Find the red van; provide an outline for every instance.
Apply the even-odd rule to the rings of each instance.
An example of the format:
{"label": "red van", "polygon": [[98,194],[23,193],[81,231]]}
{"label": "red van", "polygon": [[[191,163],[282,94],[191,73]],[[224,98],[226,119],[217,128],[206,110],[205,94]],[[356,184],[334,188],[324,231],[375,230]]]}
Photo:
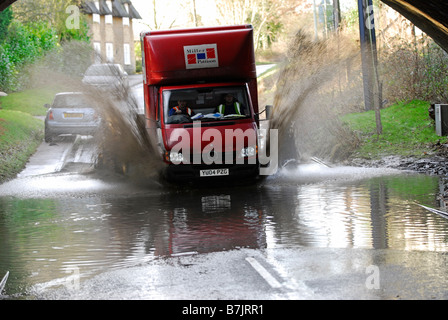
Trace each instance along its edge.
{"label": "red van", "polygon": [[258,157],[258,142],[259,114],[255,60],[253,41],[253,30],[251,25],[240,25],[205,28],[201,28],[143,32],[141,37],[144,79],[145,125],[150,141],[167,165],[164,174],[167,179],[172,181],[181,180],[238,178],[257,177],[260,173],[260,165]]}

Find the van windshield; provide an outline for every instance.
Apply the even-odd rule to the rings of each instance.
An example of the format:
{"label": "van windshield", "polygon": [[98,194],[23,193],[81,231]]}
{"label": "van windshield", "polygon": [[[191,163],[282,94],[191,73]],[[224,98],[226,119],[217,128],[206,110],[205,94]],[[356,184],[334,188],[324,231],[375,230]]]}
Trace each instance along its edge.
{"label": "van windshield", "polygon": [[251,113],[247,94],[247,90],[245,86],[229,86],[225,87],[217,87],[195,88],[172,90],[163,90],[163,103],[165,123],[169,124],[180,123],[186,123],[194,121],[218,121],[251,117]]}

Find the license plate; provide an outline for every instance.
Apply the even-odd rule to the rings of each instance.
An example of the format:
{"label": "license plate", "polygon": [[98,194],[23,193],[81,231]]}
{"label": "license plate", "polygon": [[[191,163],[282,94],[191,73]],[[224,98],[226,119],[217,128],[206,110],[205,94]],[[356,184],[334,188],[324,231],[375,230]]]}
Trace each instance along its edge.
{"label": "license plate", "polygon": [[64,118],[83,118],[83,113],[64,113]]}
{"label": "license plate", "polygon": [[200,175],[201,177],[218,176],[224,176],[229,175],[229,169],[227,168],[225,169],[214,169],[200,170]]}

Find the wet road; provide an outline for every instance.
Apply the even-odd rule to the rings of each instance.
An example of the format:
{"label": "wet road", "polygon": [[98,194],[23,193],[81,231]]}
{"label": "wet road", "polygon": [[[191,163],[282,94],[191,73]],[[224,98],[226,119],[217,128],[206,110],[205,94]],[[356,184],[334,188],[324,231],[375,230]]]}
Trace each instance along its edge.
{"label": "wet road", "polygon": [[448,275],[446,269],[447,258],[448,220],[419,206],[438,207],[439,178],[380,169],[343,168],[327,168],[315,163],[280,170],[278,174],[252,186],[180,189],[153,184],[138,185],[118,176],[100,177],[87,170],[79,174],[80,169],[89,167],[88,162],[72,163],[71,153],[82,159],[77,150],[66,151],[72,143],[63,141],[53,146],[55,155],[68,157],[61,168],[61,158],[55,157],[58,171],[54,171],[48,163],[39,170],[33,165],[40,152],[20,177],[0,186],[0,272],[10,274],[4,293],[11,299],[347,299],[445,299]]}
{"label": "wet road", "polygon": [[318,163],[287,166],[261,182],[250,186],[176,188],[162,185],[156,181],[136,182],[119,175],[103,175],[93,170],[92,157],[95,151],[92,140],[86,137],[78,137],[74,140],[60,140],[53,144],[43,143],[20,175],[15,179],[0,185],[0,278],[9,270],[9,277],[2,298],[7,299],[214,299],[446,299],[448,281],[447,260],[448,218],[420,206],[444,209],[438,197],[445,182],[443,178],[395,171],[390,169],[341,167],[329,168]]}

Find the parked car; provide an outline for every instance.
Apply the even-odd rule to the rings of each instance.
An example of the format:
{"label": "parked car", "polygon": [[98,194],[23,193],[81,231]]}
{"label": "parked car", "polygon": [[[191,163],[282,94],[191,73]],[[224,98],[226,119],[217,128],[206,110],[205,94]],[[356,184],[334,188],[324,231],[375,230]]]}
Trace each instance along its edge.
{"label": "parked car", "polygon": [[84,135],[93,135],[99,127],[101,122],[101,119],[84,94],[80,92],[63,92],[55,95],[52,105],[44,105],[48,108],[45,119],[45,141],[50,142],[55,137],[62,135],[73,135],[77,134]]}
{"label": "parked car", "polygon": [[128,88],[129,84],[128,75],[120,64],[94,64],[89,66],[84,75],[82,81],[83,84],[95,87],[99,89],[102,89],[116,92],[118,90],[120,91],[124,88]]}

